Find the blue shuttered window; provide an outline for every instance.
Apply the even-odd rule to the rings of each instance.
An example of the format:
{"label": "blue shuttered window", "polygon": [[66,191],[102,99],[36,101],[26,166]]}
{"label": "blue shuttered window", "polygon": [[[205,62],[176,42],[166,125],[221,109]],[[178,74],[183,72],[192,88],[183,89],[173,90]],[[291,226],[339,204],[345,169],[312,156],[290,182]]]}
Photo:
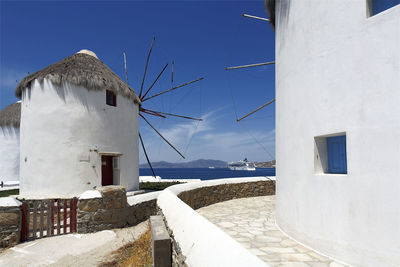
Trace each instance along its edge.
{"label": "blue shuttered window", "polygon": [[400,0],[371,0],[372,8],[371,7],[372,14],[371,14],[372,16],[384,11],[390,8],[400,4]]}
{"label": "blue shuttered window", "polygon": [[343,174],[347,174],[347,169],[346,146],[346,137],[344,134],[343,136],[327,137],[326,140],[327,144],[328,164],[328,173]]}

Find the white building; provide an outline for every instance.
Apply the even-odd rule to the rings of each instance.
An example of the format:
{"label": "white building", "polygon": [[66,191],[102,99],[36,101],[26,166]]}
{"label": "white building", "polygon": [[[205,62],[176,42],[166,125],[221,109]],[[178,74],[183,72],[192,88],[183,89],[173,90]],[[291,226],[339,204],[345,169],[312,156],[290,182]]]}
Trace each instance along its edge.
{"label": "white building", "polygon": [[355,266],[400,266],[400,6],[398,0],[333,0],[329,1],[307,0],[294,1],[286,0],[277,0],[275,9],[276,51],[276,94],[277,224],[285,233],[304,244],[322,253]]}
{"label": "white building", "polygon": [[140,102],[133,90],[125,83],[90,51],[82,51],[60,61],[24,78],[16,89],[16,95],[22,99],[21,109],[20,142],[20,196],[25,197],[64,197],[75,196],[89,189],[104,185],[124,185],[128,191],[138,189],[138,108]]}
{"label": "white building", "polygon": [[19,151],[20,133],[19,129],[20,125],[20,103],[18,102],[8,106],[4,109],[0,111],[0,183],[3,183],[3,185],[14,185],[18,183],[19,179]]}

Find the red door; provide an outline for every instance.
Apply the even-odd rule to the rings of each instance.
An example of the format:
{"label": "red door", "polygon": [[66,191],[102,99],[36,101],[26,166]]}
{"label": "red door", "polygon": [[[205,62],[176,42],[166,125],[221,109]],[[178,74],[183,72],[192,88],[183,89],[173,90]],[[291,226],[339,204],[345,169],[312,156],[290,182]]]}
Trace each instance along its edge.
{"label": "red door", "polygon": [[102,186],[113,185],[113,175],[112,156],[102,156]]}

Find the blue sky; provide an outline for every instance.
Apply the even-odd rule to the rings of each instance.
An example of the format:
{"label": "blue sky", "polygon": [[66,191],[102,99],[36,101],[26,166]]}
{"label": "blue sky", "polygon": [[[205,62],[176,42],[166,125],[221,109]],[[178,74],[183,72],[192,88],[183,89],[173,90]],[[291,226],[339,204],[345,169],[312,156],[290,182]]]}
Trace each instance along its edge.
{"label": "blue sky", "polygon": [[[189,160],[205,158],[229,161],[247,158],[254,161],[267,161],[275,158],[275,104],[270,105],[242,122],[236,123],[235,109],[239,117],[275,97],[275,73],[273,65],[225,72],[225,66],[249,64],[274,60],[275,48],[274,32],[267,22],[241,17],[242,12],[267,18],[263,1],[89,1],[28,1],[1,1],[0,80],[0,109],[16,101],[14,90],[17,84],[25,76],[73,54],[82,49],[93,50],[103,62],[124,79],[123,50],[127,53],[129,83],[133,89],[139,91],[147,54],[154,35],[156,40],[151,57],[144,87],[148,88],[166,62],[170,65],[151,92],[156,93],[171,87],[204,76],[202,81],[145,102],[144,107],[161,111],[201,117],[205,120],[201,123],[177,118],[162,119],[153,117],[148,118]],[[152,161],[166,160],[172,162],[184,161],[158,137],[141,119],[140,130]],[[174,83],[171,85],[171,60],[175,60]],[[144,154],[140,151],[140,163],[145,162]]]}

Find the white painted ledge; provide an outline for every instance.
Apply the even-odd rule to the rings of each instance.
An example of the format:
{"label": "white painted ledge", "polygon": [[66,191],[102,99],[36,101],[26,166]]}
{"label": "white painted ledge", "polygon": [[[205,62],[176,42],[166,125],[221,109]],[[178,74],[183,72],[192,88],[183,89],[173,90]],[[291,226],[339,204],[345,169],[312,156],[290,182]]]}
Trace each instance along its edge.
{"label": "white painted ledge", "polygon": [[138,195],[127,197],[127,201],[130,206],[131,206],[144,202],[157,199],[161,191],[156,191],[158,192],[154,192],[146,193]]}
{"label": "white painted ledge", "polygon": [[2,184],[5,186],[19,186],[19,181],[6,181]]}
{"label": "white painted ledge", "polygon": [[0,200],[0,207],[18,207],[22,205],[22,203],[14,198],[10,197],[1,197]]}
{"label": "white painted ledge", "polygon": [[139,182],[160,182],[162,181],[160,176],[152,177],[154,176],[139,176]]}
{"label": "white painted ledge", "polygon": [[255,178],[246,178],[222,179],[182,184],[169,187],[162,191],[158,197],[157,202],[167,221],[168,226],[173,232],[175,240],[179,245],[183,254],[186,258],[186,263],[190,266],[222,266],[227,266],[231,267],[240,266],[269,266],[242,246],[227,234],[215,225],[210,222],[177,197],[179,193],[203,187],[225,184],[265,181],[271,180],[265,177],[257,177]]}
{"label": "white painted ledge", "polygon": [[101,193],[97,190],[88,190],[86,191],[79,196],[80,201],[82,199],[87,199],[100,198],[102,197]]}
{"label": "white painted ledge", "polygon": [[163,179],[159,176],[154,177],[152,176],[139,176],[139,182],[175,182],[187,183],[190,182],[198,182],[202,180],[200,179]]}
{"label": "white painted ledge", "polygon": [[0,192],[3,191],[7,191],[17,189],[19,189],[19,186],[5,186],[1,188],[0,186]]}

